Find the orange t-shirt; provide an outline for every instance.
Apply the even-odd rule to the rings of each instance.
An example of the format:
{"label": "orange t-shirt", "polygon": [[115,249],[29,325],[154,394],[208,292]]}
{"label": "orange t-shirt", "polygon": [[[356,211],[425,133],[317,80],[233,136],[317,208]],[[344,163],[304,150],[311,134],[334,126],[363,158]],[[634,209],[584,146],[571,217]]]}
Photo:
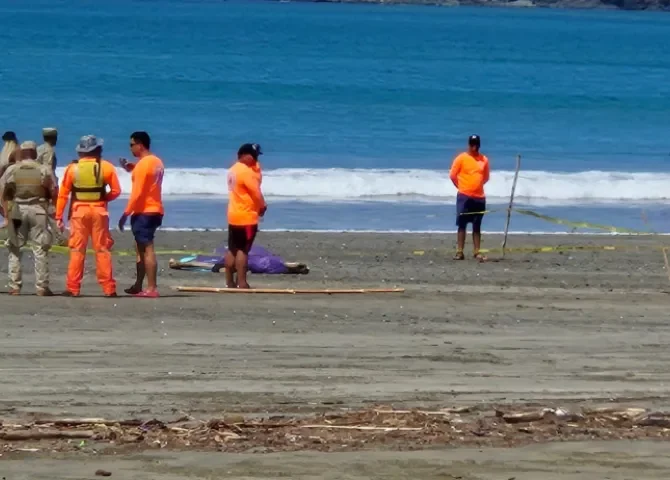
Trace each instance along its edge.
{"label": "orange t-shirt", "polygon": [[131,173],[132,184],[131,193],[124,213],[125,215],[136,214],[145,214],[150,213],[164,215],[164,210],[162,199],[162,185],[164,174],[164,166],[162,161],[156,156],[152,154],[140,159],[134,167]]}
{"label": "orange t-shirt", "polygon": [[465,152],[458,155],[454,160],[450,173],[450,178],[456,185],[459,192],[465,195],[476,198],[485,198],[484,185],[489,179],[490,170],[488,158],[481,153],[473,157],[469,152]]}
{"label": "orange t-shirt", "polygon": [[229,196],[228,211],[228,222],[230,225],[241,226],[254,225],[258,224],[261,209],[265,207],[265,201],[261,189],[262,175],[259,164],[251,167],[241,162],[236,162],[229,170],[227,179]]}
{"label": "orange t-shirt", "polygon": [[[100,165],[103,182],[111,188],[105,196],[105,200],[98,202],[83,202],[73,201],[73,214],[76,213],[76,206],[79,204],[102,206],[106,207],[107,203],[114,200],[120,196],[121,192],[121,188],[117,173],[113,164],[105,160],[101,160]],[[64,173],[61,185],[59,189],[56,210],[56,219],[59,220],[63,218],[64,211],[72,192],[76,167],[78,163],[91,162],[96,162],[95,158],[80,158],[77,163],[70,164],[66,169]]]}

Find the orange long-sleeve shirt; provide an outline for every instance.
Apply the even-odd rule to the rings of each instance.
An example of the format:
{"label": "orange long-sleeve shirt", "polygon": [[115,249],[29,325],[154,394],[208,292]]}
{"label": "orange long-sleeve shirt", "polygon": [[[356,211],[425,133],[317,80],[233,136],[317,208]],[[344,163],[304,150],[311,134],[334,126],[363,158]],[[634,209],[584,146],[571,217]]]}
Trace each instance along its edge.
{"label": "orange long-sleeve shirt", "polygon": [[147,213],[164,214],[164,208],[162,200],[162,185],[164,173],[164,165],[162,161],[154,155],[147,155],[139,160],[132,168],[131,174],[132,184],[131,193],[124,214],[128,215],[133,214],[145,214]]}
{"label": "orange long-sleeve shirt", "polygon": [[266,205],[261,189],[262,175],[259,165],[251,167],[241,162],[237,162],[229,169],[228,176],[228,189],[229,193],[228,214],[228,223],[231,225],[241,226],[256,225],[259,221],[260,212]]}
{"label": "orange long-sleeve shirt", "polygon": [[[105,160],[101,160],[100,164],[102,177],[105,185],[109,186],[109,190],[105,196],[105,200],[98,202],[78,202],[73,199],[73,211],[78,203],[82,203],[100,205],[106,207],[108,202],[112,201],[119,197],[121,193],[121,188],[116,169],[113,164]],[[61,220],[72,192],[74,180],[74,168],[78,164],[70,164],[64,172],[63,179],[58,192],[58,198],[56,208],[56,219]],[[91,162],[95,162],[96,158],[81,158],[77,163]]]}
{"label": "orange long-sleeve shirt", "polygon": [[452,181],[456,186],[459,192],[465,195],[476,198],[485,198],[484,185],[489,181],[490,170],[488,158],[482,154],[474,156],[466,152],[457,156],[454,161],[450,171],[450,177]]}

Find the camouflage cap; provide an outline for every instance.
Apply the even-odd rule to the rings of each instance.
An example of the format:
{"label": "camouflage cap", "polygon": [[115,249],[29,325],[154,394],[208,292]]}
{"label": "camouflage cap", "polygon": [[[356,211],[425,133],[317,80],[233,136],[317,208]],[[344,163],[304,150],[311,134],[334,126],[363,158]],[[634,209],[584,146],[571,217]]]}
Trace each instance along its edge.
{"label": "camouflage cap", "polygon": [[43,128],[42,131],[43,136],[55,136],[59,133],[58,132],[56,128],[52,128],[48,127],[50,128]]}
{"label": "camouflage cap", "polygon": [[25,141],[21,143],[20,148],[22,150],[36,150],[37,148],[37,146],[36,142],[32,141]]}
{"label": "camouflage cap", "polygon": [[93,151],[97,148],[103,146],[104,141],[100,138],[98,138],[94,135],[87,135],[82,137],[81,137],[79,142],[76,148],[76,153],[89,153]]}

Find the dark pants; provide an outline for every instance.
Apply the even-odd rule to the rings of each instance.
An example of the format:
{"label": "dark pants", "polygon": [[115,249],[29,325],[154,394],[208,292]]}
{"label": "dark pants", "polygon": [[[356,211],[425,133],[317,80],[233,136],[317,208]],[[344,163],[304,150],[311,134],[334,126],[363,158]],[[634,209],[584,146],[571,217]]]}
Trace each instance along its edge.
{"label": "dark pants", "polygon": [[228,225],[228,250],[234,255],[236,255],[238,251],[242,251],[243,253],[248,254],[252,246],[258,230],[258,225],[247,225],[243,226],[233,225]]}
{"label": "dark pants", "polygon": [[162,224],[163,216],[159,214],[138,214],[131,216],[131,229],[134,236],[135,240],[138,245],[148,245],[153,243],[156,231]]}
{"label": "dark pants", "polygon": [[470,197],[460,193],[457,193],[457,203],[456,201],[457,211],[456,224],[459,229],[466,229],[468,223],[472,223],[473,227],[473,232],[477,233],[481,232],[481,225],[484,214],[479,212],[484,212],[486,209],[486,202],[485,198],[480,198]]}

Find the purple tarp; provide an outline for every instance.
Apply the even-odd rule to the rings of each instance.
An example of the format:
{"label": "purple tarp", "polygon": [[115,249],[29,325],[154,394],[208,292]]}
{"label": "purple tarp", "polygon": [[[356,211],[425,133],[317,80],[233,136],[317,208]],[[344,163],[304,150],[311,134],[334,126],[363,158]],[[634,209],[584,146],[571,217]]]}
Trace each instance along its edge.
{"label": "purple tarp", "polygon": [[[280,257],[259,246],[253,246],[249,253],[249,269],[252,273],[261,274],[286,274],[288,270],[283,261]],[[223,263],[224,257],[227,250],[227,246],[223,245],[215,249],[215,255],[199,255],[192,259],[199,262],[212,263]]]}

